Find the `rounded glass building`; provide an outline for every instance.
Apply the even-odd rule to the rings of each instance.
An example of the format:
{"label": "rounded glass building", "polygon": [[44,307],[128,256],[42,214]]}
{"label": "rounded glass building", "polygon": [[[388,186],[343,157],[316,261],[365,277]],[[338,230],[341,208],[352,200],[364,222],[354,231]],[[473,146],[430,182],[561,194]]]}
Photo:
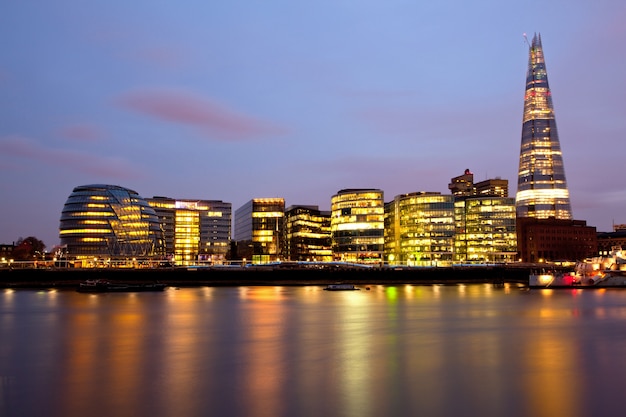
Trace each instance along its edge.
{"label": "rounded glass building", "polygon": [[147,258],[157,255],[162,241],[162,235],[157,215],[152,207],[135,191],[115,185],[94,184],[75,187],[66,201],[61,214],[59,231],[61,244],[66,248],[66,256],[71,259],[95,259],[99,258],[110,259]]}
{"label": "rounded glass building", "polygon": [[335,260],[340,261],[362,263],[380,263],[383,259],[384,237],[384,208],[383,191],[378,189],[343,189],[331,198],[331,235],[333,256]]}

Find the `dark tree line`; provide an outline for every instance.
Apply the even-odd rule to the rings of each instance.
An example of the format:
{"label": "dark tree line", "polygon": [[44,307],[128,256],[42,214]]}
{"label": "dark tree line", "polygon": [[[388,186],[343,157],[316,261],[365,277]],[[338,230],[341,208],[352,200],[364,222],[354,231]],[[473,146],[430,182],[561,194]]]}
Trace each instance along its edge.
{"label": "dark tree line", "polygon": [[14,248],[11,255],[14,260],[20,260],[24,261],[29,260],[33,260],[37,259],[41,260],[44,255],[45,245],[42,241],[35,237],[31,236],[30,237],[18,239]]}

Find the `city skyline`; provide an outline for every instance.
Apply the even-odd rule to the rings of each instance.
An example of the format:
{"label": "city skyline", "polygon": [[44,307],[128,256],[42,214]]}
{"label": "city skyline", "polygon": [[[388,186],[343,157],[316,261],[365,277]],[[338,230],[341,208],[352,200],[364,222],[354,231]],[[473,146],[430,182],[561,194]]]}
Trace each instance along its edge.
{"label": "city skyline", "polygon": [[189,0],[172,4],[106,2],[87,5],[74,0],[62,0],[48,5],[26,1],[7,6],[0,20],[6,53],[0,59],[0,192],[0,244],[31,236],[43,240],[49,250],[59,242],[58,229],[62,206],[76,185],[111,184],[133,189],[143,196],[230,201],[234,210],[253,198],[285,197],[285,205],[316,205],[328,211],[331,197],[342,188],[380,188],[386,202],[403,193],[430,191],[446,194],[449,181],[469,167],[477,181],[499,177],[509,181],[509,196],[516,192],[528,49],[523,34],[541,33],[574,219],[584,220],[599,231],[610,231],[613,223],[626,223],[626,191],[622,182],[620,144],[626,131],[623,41],[626,6],[617,1],[529,2],[513,5],[483,0],[470,4],[449,0],[437,4],[324,2],[303,6],[274,0],[257,5],[235,2],[213,5]]}

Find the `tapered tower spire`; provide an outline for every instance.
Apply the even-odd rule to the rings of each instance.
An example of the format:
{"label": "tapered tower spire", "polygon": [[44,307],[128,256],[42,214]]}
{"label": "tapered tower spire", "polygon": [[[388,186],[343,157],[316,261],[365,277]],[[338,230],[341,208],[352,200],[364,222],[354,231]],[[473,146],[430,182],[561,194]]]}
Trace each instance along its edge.
{"label": "tapered tower spire", "polygon": [[540,35],[535,34],[529,47],[529,56],[524,103],[523,121],[516,201],[517,217],[572,219],[572,215],[561,150],[558,135]]}

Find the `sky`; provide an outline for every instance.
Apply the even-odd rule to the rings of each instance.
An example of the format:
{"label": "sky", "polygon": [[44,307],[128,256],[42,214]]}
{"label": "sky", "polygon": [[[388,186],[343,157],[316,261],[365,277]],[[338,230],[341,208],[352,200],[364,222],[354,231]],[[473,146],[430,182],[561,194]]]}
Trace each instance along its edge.
{"label": "sky", "polygon": [[157,197],[230,201],[234,211],[252,198],[284,197],[286,206],[302,204],[329,210],[332,195],[345,188],[380,188],[387,202],[400,194],[421,191],[448,193],[449,180],[470,168],[476,181],[492,178],[508,179],[511,198],[516,192],[528,47],[524,36],[541,35],[574,218],[603,231],[612,231],[612,224],[626,223],[626,184],[624,180],[626,125],[626,3],[622,0],[531,0],[516,2],[497,0],[385,0],[222,0],[5,1],[0,9],[0,243],[8,244],[31,235],[43,241],[49,251],[60,242],[58,230],[62,207],[76,185],[111,184],[132,189],[144,198]]}

